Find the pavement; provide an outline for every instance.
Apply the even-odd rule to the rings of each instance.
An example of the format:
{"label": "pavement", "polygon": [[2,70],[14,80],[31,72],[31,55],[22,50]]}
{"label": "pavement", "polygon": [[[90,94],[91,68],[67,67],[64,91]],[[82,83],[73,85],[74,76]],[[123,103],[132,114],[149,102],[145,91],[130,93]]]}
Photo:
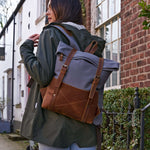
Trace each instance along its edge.
{"label": "pavement", "polygon": [[26,150],[27,146],[29,145],[29,141],[27,140],[20,140],[14,141],[8,138],[8,136],[11,134],[7,134],[3,133],[4,134],[0,134],[0,150]]}

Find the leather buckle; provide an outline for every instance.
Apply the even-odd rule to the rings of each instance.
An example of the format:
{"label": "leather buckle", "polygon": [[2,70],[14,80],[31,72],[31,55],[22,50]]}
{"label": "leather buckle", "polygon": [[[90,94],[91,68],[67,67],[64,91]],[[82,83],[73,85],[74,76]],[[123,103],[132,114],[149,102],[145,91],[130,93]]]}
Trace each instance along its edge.
{"label": "leather buckle", "polygon": [[68,69],[68,65],[64,64],[63,63],[63,67],[67,69]]}

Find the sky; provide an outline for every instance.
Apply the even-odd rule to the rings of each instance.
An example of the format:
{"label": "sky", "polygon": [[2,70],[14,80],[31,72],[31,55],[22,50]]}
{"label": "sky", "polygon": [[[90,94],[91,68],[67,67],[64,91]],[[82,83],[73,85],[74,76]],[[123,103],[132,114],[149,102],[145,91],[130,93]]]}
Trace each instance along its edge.
{"label": "sky", "polygon": [[[7,0],[6,5],[6,7],[0,7],[0,15],[1,13],[3,17],[3,27],[4,26],[6,22],[7,21],[15,9],[20,0]],[[8,8],[7,19],[7,20],[5,19],[4,18],[7,18],[5,17],[4,16],[5,12],[4,14],[4,8],[8,7],[6,8]],[[6,9],[5,8],[5,10],[6,10]],[[0,28],[0,30],[1,30],[1,29]]]}
{"label": "sky", "polygon": [[7,0],[7,2],[12,4],[9,10],[9,13],[7,14],[11,15],[13,11],[14,11],[16,7],[19,2],[19,0]]}

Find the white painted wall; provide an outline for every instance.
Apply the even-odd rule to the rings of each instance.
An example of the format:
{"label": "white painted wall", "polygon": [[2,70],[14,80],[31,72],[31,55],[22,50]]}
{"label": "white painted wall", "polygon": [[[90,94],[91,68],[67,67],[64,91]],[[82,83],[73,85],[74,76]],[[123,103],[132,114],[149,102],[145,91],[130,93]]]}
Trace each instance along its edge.
{"label": "white painted wall", "polygon": [[[23,120],[22,119],[26,104],[28,95],[28,89],[26,86],[28,81],[28,75],[25,69],[24,65],[19,63],[21,60],[19,48],[22,43],[31,35],[35,33],[39,33],[40,34],[45,24],[45,17],[42,18],[37,24],[37,8],[38,0],[26,0],[23,5],[22,10],[22,36],[20,40],[18,41],[17,33],[18,31],[18,23],[17,18],[18,20],[18,14],[15,19],[16,21],[15,30],[16,28],[15,37],[15,50],[14,69],[14,79],[15,77],[14,84],[14,104],[16,104],[19,102],[18,97],[17,80],[18,82],[17,75],[17,68],[20,64],[21,66],[21,91],[24,91],[24,95],[25,96],[21,97],[21,108],[16,108],[14,105],[14,120],[19,121]],[[8,33],[6,30],[6,60],[4,61],[0,61],[0,97],[2,97],[2,78],[4,75],[5,79],[5,100],[7,96],[7,74],[3,72],[9,68],[12,68],[12,54],[13,34],[13,22],[12,22],[8,29]],[[4,114],[3,118],[7,120],[7,106],[4,110]],[[1,39],[0,41],[1,45],[3,43],[3,39]],[[30,29],[28,29],[29,23],[30,25]],[[29,14],[30,12],[30,16],[29,18]]]}
{"label": "white painted wall", "polygon": [[[5,80],[4,85],[5,83],[5,94],[4,99],[7,100],[7,74],[5,72],[7,69],[12,68],[12,47],[13,35],[12,37],[13,33],[12,35],[13,29],[13,21],[8,28],[5,35],[5,45],[6,43],[5,48],[5,61],[0,61],[0,96],[1,98],[3,96],[2,81],[3,83],[2,79],[4,75]],[[6,106],[3,113],[3,117],[6,121],[7,119],[7,106],[5,102],[5,106]],[[2,38],[1,40],[1,44],[4,44],[4,40]]]}

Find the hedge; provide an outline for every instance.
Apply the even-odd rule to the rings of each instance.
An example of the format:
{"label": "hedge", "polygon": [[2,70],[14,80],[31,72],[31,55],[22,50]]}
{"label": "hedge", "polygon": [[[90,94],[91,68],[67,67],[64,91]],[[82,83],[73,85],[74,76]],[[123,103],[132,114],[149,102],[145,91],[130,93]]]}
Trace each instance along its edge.
{"label": "hedge", "polygon": [[[127,149],[127,129],[131,130],[130,131],[130,140],[129,149],[133,149],[133,148],[137,147],[138,150],[140,146],[140,117],[141,109],[147,105],[150,101],[150,88],[139,88],[140,108],[138,109],[134,109],[135,88],[128,88],[124,89],[119,89],[109,90],[104,92],[104,100],[103,104],[104,108],[107,112],[115,112],[111,115],[109,115],[110,121],[109,125],[105,127],[106,121],[106,116],[107,115],[103,114],[103,126],[102,130],[103,136],[102,149],[107,150],[123,150]],[[145,122],[144,141],[144,148],[145,150],[149,150],[150,148],[150,107],[145,113],[145,119],[144,117]],[[113,134],[113,116],[115,120],[115,133]],[[130,109],[131,115],[128,115],[129,111]]]}

